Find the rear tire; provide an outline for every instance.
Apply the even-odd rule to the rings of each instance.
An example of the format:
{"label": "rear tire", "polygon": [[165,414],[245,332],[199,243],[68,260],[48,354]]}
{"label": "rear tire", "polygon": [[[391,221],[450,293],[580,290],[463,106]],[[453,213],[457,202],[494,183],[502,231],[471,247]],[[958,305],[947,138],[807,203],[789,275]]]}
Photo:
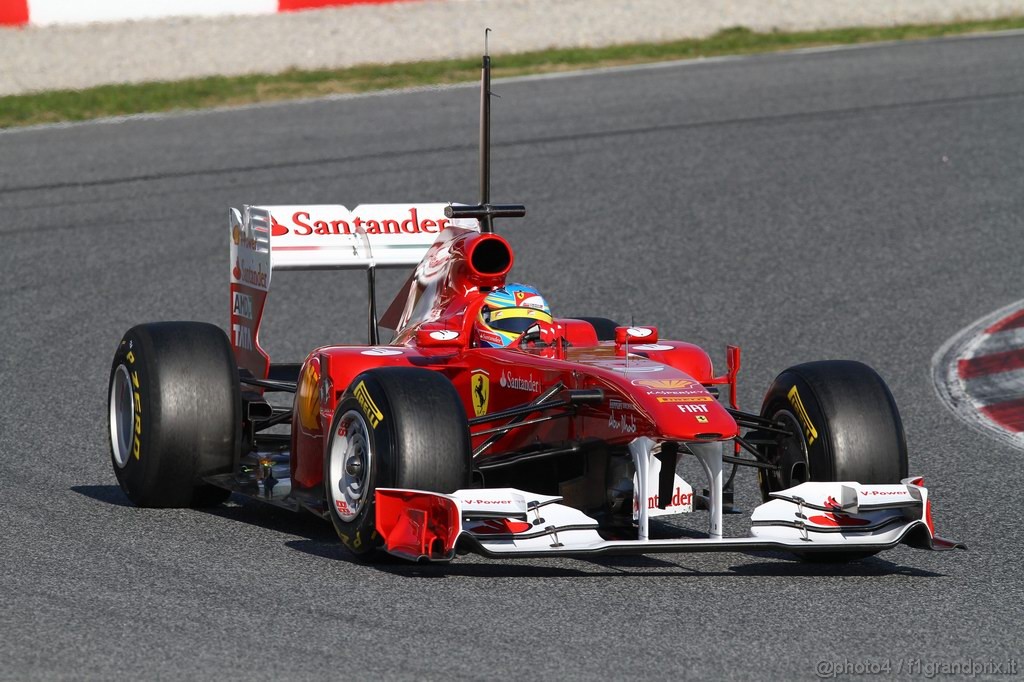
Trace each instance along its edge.
{"label": "rear tire", "polygon": [[375,492],[378,487],[395,487],[447,493],[469,486],[472,458],[467,418],[460,398],[453,385],[443,374],[420,368],[390,367],[368,370],[355,378],[333,415],[324,464],[324,484],[330,517],[341,540],[350,551],[361,559],[376,560],[386,556],[379,550],[382,540],[376,530]]}
{"label": "rear tire", "polygon": [[[759,470],[759,482],[763,497],[767,502],[770,493],[792,487],[807,481],[853,481],[865,484],[883,484],[898,483],[908,475],[907,450],[902,422],[894,398],[883,380],[871,367],[855,361],[821,361],[797,365],[786,370],[777,377],[766,394],[761,411],[761,415],[784,424],[794,435],[781,439],[778,444],[759,448],[769,461],[782,467],[778,473]],[[846,562],[863,558],[874,553],[800,553],[796,555],[806,561],[823,563]]]}
{"label": "rear tire", "polygon": [[205,476],[231,472],[240,438],[241,420],[240,385],[233,352],[224,332],[214,325],[194,322],[165,322],[135,326],[124,335],[114,356],[108,387],[111,461],[120,487],[135,505],[143,507],[198,507],[219,504],[231,493],[203,482]]}

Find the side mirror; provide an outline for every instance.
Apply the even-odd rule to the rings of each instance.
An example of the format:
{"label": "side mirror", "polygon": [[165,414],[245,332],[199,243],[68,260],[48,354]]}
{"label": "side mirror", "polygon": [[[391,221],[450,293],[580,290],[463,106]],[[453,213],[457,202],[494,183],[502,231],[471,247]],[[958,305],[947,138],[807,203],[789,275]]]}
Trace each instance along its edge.
{"label": "side mirror", "polygon": [[616,345],[635,344],[643,344],[654,343],[658,341],[658,331],[657,327],[636,326],[628,327],[616,327],[615,332],[615,339]]}
{"label": "side mirror", "polygon": [[461,331],[453,329],[431,329],[419,328],[416,334],[416,342],[419,347],[458,347],[469,344]]}

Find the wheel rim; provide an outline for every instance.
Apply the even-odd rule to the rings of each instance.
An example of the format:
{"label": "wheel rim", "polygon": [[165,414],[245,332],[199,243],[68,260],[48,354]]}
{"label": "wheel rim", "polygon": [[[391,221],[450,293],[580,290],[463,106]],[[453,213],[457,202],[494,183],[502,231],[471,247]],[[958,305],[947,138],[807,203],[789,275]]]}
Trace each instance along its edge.
{"label": "wheel rim", "polygon": [[361,414],[353,410],[349,410],[334,423],[329,454],[330,461],[328,486],[332,508],[344,522],[352,522],[369,502],[370,486],[370,474],[373,461],[373,452],[366,423]]}
{"label": "wheel rim", "polygon": [[780,470],[774,474],[780,490],[788,488],[810,480],[810,471],[806,440],[801,424],[789,410],[779,410],[773,417],[773,421],[782,423],[793,435],[780,440],[778,445],[774,449],[774,455],[771,459],[773,464],[780,466]]}
{"label": "wheel rim", "polygon": [[128,370],[125,365],[119,365],[115,371],[110,390],[109,403],[110,438],[115,462],[119,468],[125,468],[131,456],[134,434],[134,410],[132,384]]}

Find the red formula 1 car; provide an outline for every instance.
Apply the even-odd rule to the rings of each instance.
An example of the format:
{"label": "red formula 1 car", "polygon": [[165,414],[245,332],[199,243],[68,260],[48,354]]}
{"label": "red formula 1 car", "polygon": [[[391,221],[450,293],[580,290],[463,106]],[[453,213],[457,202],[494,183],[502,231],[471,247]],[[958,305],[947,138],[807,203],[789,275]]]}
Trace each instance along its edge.
{"label": "red formula 1 car", "polygon": [[[908,477],[903,425],[884,380],[862,363],[839,361],[806,363],[783,371],[768,390],[759,414],[741,412],[733,401],[741,351],[728,348],[726,373],[717,376],[707,353],[695,345],[660,338],[656,327],[622,326],[603,318],[556,318],[536,289],[508,281],[514,258],[509,243],[492,231],[494,218],[522,216],[525,208],[489,203],[489,58],[483,58],[480,204],[473,206],[447,204],[249,207],[231,211],[231,339],[213,325],[185,322],[146,324],[128,330],[116,351],[109,383],[110,450],[118,482],[131,501],[140,506],[195,506],[221,503],[233,492],[330,519],[347,548],[366,559],[387,553],[415,560],[447,561],[463,550],[497,557],[781,549],[806,557],[846,559],[873,554],[902,542],[932,550],[958,546],[936,537],[923,479]],[[259,327],[275,270],[363,269],[369,284],[368,344],[318,347],[301,364],[273,364],[259,344]],[[723,467],[756,466],[765,503],[754,510],[748,537],[726,537],[721,523],[733,479],[723,480]],[[707,537],[658,538],[652,517],[706,510]],[[412,266],[410,279],[378,322],[373,278],[377,267]],[[682,457],[696,457],[708,481],[699,494],[676,471]],[[272,405],[266,396],[274,392],[294,395],[288,408]],[[380,344],[379,328],[395,330],[390,343]]]}

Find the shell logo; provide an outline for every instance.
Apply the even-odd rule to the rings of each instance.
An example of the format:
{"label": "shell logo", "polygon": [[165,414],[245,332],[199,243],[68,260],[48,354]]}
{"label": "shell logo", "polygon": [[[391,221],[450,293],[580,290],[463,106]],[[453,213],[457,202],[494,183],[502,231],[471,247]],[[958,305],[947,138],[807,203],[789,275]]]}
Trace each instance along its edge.
{"label": "shell logo", "polygon": [[300,423],[306,429],[312,431],[318,431],[320,427],[319,422],[319,412],[321,405],[319,390],[320,373],[318,364],[314,362],[308,362],[299,382],[296,399]]}
{"label": "shell logo", "polygon": [[666,380],[634,380],[631,384],[653,389],[668,390],[675,390],[686,389],[694,386],[698,383],[692,380],[678,379],[670,379]]}

